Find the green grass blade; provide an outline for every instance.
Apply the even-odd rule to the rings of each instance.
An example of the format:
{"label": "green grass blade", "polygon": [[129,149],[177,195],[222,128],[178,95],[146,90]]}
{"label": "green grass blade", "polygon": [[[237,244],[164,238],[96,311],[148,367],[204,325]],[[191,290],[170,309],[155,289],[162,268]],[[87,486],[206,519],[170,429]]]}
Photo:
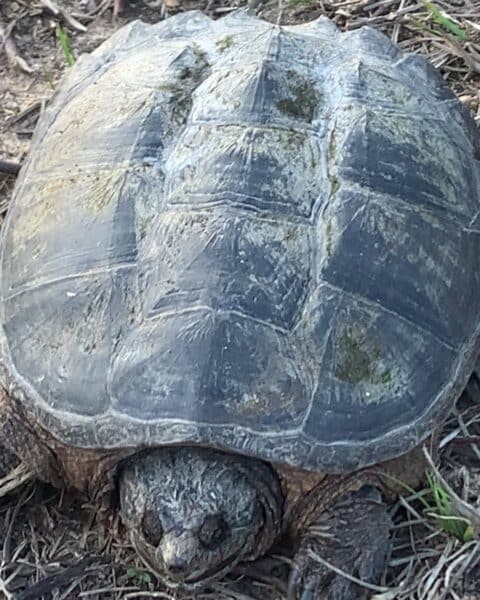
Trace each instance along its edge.
{"label": "green grass blade", "polygon": [[463,40],[467,39],[467,33],[463,29],[450,19],[444,15],[436,5],[431,2],[425,1],[424,5],[428,11],[431,15],[435,22],[458,38]]}
{"label": "green grass blade", "polygon": [[73,65],[75,61],[69,38],[67,32],[59,25],[57,25],[56,30],[56,35],[61,47],[64,54],[65,60],[68,65],[71,66]]}
{"label": "green grass blade", "polygon": [[420,493],[415,490],[405,482],[391,475],[385,471],[381,471],[381,476],[391,481],[407,491],[410,494],[420,501],[425,509],[429,509],[431,508],[427,501],[423,497]]}
{"label": "green grass blade", "polygon": [[473,540],[473,528],[470,522],[456,513],[452,502],[448,493],[440,484],[432,473],[427,473],[427,479],[434,504],[429,515],[435,519],[440,527],[446,533],[453,536],[463,542],[467,542]]}

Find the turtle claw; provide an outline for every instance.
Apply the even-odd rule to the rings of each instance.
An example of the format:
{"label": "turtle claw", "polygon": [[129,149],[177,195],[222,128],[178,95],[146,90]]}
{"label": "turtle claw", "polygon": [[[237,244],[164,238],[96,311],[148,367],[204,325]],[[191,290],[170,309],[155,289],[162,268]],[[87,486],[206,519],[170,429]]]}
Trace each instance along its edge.
{"label": "turtle claw", "polygon": [[316,574],[308,568],[299,586],[293,587],[289,587],[288,594],[288,600],[358,600],[365,597],[360,595],[353,585],[346,579],[338,575],[331,576],[324,573]]}
{"label": "turtle claw", "polygon": [[333,573],[311,559],[307,561],[305,555],[298,559],[303,563],[301,567],[297,566],[293,568],[289,581],[287,600],[357,600],[360,596],[351,593],[352,586],[349,581]]}
{"label": "turtle claw", "polygon": [[[322,524],[326,516],[330,525],[330,534],[327,538],[310,533],[306,535],[294,559],[294,565],[290,574],[288,588],[288,600],[359,600],[369,597],[370,592],[342,574],[332,570],[326,563],[332,564],[340,570],[361,580],[374,584],[381,576],[389,548],[389,531],[391,524],[386,508],[381,502],[378,492],[372,488],[354,494],[346,501],[338,505],[327,515],[322,515]],[[325,559],[325,563],[316,560],[315,554]]]}
{"label": "turtle claw", "polygon": [[290,574],[288,586],[287,600],[315,600],[320,597],[316,592],[316,590],[320,590],[324,587],[315,572],[310,572],[307,562],[303,562],[302,566],[294,566]]}
{"label": "turtle claw", "polygon": [[315,600],[314,591],[311,587],[308,589],[304,589],[302,593],[301,600]]}

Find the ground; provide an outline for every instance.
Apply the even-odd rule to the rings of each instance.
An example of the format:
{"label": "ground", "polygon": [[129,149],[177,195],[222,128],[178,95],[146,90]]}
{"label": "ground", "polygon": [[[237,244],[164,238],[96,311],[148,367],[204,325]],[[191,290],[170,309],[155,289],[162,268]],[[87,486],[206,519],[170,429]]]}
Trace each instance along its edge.
{"label": "ground", "polygon": [[[480,387],[474,379],[467,392],[462,396],[440,436],[439,469],[433,468],[424,491],[407,490],[391,509],[395,522],[393,551],[379,588],[371,591],[375,600],[480,600]],[[154,577],[141,566],[131,548],[116,541],[97,521],[95,511],[85,499],[56,490],[37,482],[28,482],[3,498],[0,504],[0,596],[17,600],[44,598],[65,599],[81,598],[113,600],[132,598],[171,598]],[[0,9],[0,159],[20,165],[26,155],[35,123],[70,61],[96,47],[116,29],[136,17],[155,22],[177,11],[198,8],[216,19],[237,6],[244,6],[244,0],[81,0],[2,0]],[[250,7],[268,20],[292,23],[310,20],[324,13],[345,30],[368,24],[385,32],[405,50],[426,54],[470,109],[480,126],[480,0],[285,0],[249,1]],[[245,570],[240,567],[229,579],[198,595],[197,599],[271,600],[284,598],[288,558],[281,549]],[[0,174],[0,214],[6,213],[15,178]],[[6,483],[0,481],[0,494]]]}

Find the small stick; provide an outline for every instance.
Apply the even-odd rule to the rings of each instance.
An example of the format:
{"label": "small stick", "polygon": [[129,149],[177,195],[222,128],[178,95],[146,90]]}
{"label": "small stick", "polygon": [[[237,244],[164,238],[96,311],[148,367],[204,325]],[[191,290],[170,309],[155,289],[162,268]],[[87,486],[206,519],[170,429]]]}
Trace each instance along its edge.
{"label": "small stick", "polygon": [[9,27],[6,34],[4,30],[0,25],[0,46],[3,42],[3,48],[6,54],[9,61],[13,64],[18,66],[22,70],[26,73],[31,74],[36,70],[32,68],[20,54],[17,47],[15,42],[11,34],[12,28],[13,27]]}
{"label": "small stick", "polygon": [[33,486],[29,486],[24,488],[15,506],[11,515],[5,536],[3,547],[3,556],[2,565],[10,563],[11,557],[11,541],[13,530],[14,525],[18,516],[19,511],[24,504],[26,503],[33,493]]}
{"label": "small stick", "polygon": [[[15,600],[32,600],[37,599],[46,594],[50,594],[54,589],[71,582],[73,578],[82,578],[87,575],[87,570],[99,557],[86,557],[78,562],[77,564],[66,568],[55,574],[48,576],[18,593],[15,597]],[[107,562],[104,559],[102,563]]]}
{"label": "small stick", "polygon": [[123,0],[114,0],[113,7],[113,16],[116,17],[117,17],[122,10],[123,8]]}
{"label": "small stick", "polygon": [[43,102],[39,100],[35,102],[25,109],[14,116],[10,118],[6,121],[8,126],[18,123],[23,120],[30,116],[37,111],[41,113]]}
{"label": "small stick", "polygon": [[64,21],[74,29],[81,32],[86,32],[87,28],[64,9],[58,6],[57,3],[52,0],[40,0],[41,4],[55,16],[63,18]]}
{"label": "small stick", "polygon": [[14,597],[12,593],[10,593],[6,586],[5,582],[0,577],[0,590],[4,595],[6,600],[14,600]]}

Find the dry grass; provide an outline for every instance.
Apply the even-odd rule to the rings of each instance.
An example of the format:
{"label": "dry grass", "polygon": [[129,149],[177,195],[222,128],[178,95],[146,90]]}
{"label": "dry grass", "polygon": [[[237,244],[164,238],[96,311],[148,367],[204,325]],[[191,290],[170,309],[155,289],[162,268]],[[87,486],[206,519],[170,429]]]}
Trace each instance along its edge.
{"label": "dry grass", "polygon": [[[406,492],[391,509],[395,522],[393,552],[379,589],[371,592],[376,600],[480,600],[480,549],[478,521],[480,510],[480,390],[474,386],[463,395],[442,434],[439,473],[433,475],[432,485],[414,493]],[[142,566],[131,548],[118,542],[95,521],[95,511],[82,498],[71,497],[31,480],[5,498],[0,505],[0,596],[20,600],[37,598],[84,599],[171,598]],[[0,158],[22,162],[36,121],[68,62],[84,51],[91,50],[123,23],[139,16],[146,20],[157,20],[169,15],[166,6],[176,7],[177,0],[137,0],[135,4],[122,0],[1,0],[0,5],[0,30],[4,52],[0,54]],[[442,73],[464,103],[468,104],[480,125],[480,0],[338,0],[270,0],[256,7],[259,15],[272,21],[303,22],[325,13],[345,30],[369,24],[385,32],[405,50],[425,54]],[[248,571],[239,569],[228,581],[216,584],[213,589],[196,595],[198,600],[260,598],[264,600],[283,599],[289,558],[277,554],[248,567]],[[215,18],[244,3],[240,0],[183,0],[182,8],[200,8]],[[5,213],[11,193],[14,178],[0,176],[0,214]]]}
{"label": "dry grass", "polygon": [[[434,485],[446,491],[450,501],[450,511],[442,513],[435,501],[435,487],[429,486],[412,494],[406,493],[392,509],[395,522],[394,545],[388,571],[385,575],[385,580],[389,586],[396,589],[395,599],[442,600],[478,600],[480,596],[480,543],[478,538],[480,519],[480,410],[480,396],[476,386],[461,398],[445,426],[440,442],[441,451],[439,469],[439,476],[444,483],[434,476]],[[452,522],[465,525],[453,533]],[[472,514],[465,518],[466,508],[471,509]],[[375,600],[387,600],[390,596],[380,596]],[[437,518],[443,514],[448,519]]]}

